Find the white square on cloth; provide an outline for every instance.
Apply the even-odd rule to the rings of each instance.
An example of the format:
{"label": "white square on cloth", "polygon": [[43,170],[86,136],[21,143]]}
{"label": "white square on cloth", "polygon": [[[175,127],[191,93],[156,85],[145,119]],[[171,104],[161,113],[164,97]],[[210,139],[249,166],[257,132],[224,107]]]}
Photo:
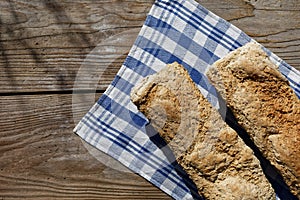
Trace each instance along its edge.
{"label": "white square on cloth", "polygon": [[[173,164],[169,162],[163,151],[147,136],[146,127],[148,121],[130,102],[130,90],[141,78],[156,72],[165,65],[176,61],[185,67],[200,90],[216,108],[218,104],[215,91],[203,73],[211,64],[231,51],[253,40],[236,27],[204,8],[193,0],[156,0],[148,15],[143,27],[119,72],[115,79],[91,110],[86,114],[73,131],[87,142],[120,161],[126,166],[146,179],[171,196],[176,199],[193,199],[191,188],[186,185],[182,177],[178,175]],[[274,62],[278,65],[281,72],[287,77],[296,94],[300,97],[300,73],[272,53],[266,50]]]}

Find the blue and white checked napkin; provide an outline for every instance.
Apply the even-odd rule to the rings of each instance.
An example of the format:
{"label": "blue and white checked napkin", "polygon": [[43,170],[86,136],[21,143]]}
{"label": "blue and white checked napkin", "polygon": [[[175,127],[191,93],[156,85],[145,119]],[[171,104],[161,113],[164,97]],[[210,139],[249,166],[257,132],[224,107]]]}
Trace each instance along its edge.
{"label": "blue and white checked napkin", "polygon": [[[177,62],[183,64],[202,93],[214,106],[218,108],[218,101],[213,88],[203,74],[207,68],[217,60],[237,48],[252,40],[252,39],[236,27],[202,7],[193,0],[157,0],[151,9],[141,30],[124,63],[111,84],[106,91],[97,102],[83,118],[73,131],[87,142],[121,162],[121,163],[146,179],[171,196],[176,199],[192,199],[196,197],[191,188],[183,177],[179,175],[173,164],[169,162],[165,154],[153,140],[149,136],[146,129],[148,121],[131,102],[129,94],[133,86],[142,78],[158,71],[168,63]],[[271,60],[277,64],[282,74],[286,76],[295,92],[300,98],[300,73],[272,53],[266,50],[270,56]]]}

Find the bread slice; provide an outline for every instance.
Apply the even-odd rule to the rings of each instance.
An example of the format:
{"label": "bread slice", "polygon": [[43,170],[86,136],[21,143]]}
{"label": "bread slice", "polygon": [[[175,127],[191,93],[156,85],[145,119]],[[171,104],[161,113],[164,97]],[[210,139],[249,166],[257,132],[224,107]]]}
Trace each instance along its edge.
{"label": "bread slice", "polygon": [[217,61],[207,72],[208,77],[232,110],[238,122],[247,132],[255,144],[266,158],[278,169],[286,183],[290,188],[292,193],[300,199],[300,101],[293,91],[290,87],[287,80],[279,71],[277,66],[272,63],[259,44],[252,42],[232,52],[225,57]]}
{"label": "bread slice", "polygon": [[253,155],[253,151],[248,147],[244,143],[239,137],[237,133],[224,122],[219,114],[202,95],[183,66],[176,63],[168,65],[158,73],[147,77],[139,84],[132,89],[131,96],[131,100],[148,119],[173,151],[177,161],[183,168],[196,185],[200,194],[208,199],[275,199],[275,193],[270,184],[264,175],[257,158]]}

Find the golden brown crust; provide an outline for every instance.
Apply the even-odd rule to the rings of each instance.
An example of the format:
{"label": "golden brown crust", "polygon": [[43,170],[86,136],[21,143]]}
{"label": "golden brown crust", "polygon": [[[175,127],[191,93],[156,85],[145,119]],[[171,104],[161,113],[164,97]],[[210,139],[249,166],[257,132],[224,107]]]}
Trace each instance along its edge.
{"label": "golden brown crust", "polygon": [[166,140],[173,151],[179,164],[181,165],[196,185],[200,193],[207,199],[275,199],[275,194],[270,184],[264,175],[259,162],[253,154],[252,150],[244,144],[235,131],[225,124],[218,112],[209,103],[200,92],[189,76],[187,71],[178,63],[174,63],[169,65],[158,73],[148,77],[132,90],[131,97],[132,101],[137,105],[139,110],[144,113],[158,131],[161,136]]}
{"label": "golden brown crust", "polygon": [[290,87],[286,79],[280,73],[276,65],[271,62],[266,54],[258,44],[254,43],[249,43],[244,46],[232,52],[225,57],[215,63],[208,71],[207,75],[213,84],[220,92],[223,98],[226,99],[228,105],[232,110],[240,125],[242,125],[263,154],[280,172],[293,193],[300,198],[300,101]]}

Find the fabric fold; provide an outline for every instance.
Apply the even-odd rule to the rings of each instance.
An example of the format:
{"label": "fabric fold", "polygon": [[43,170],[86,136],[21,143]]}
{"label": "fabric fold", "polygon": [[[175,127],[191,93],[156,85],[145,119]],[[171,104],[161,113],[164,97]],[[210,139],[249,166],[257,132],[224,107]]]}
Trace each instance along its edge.
{"label": "fabric fold", "polygon": [[[167,156],[151,138],[147,132],[148,120],[137,109],[130,100],[130,92],[133,86],[144,77],[158,71],[167,64],[175,61],[185,66],[193,80],[203,95],[211,102],[214,107],[219,108],[219,104],[216,92],[204,74],[207,68],[217,60],[223,57],[233,50],[253,40],[238,28],[212,13],[193,0],[157,0],[152,7],[139,34],[126,59],[113,81],[97,102],[75,127],[74,132],[91,145],[111,156],[133,171],[152,183],[175,199],[195,199],[195,194],[178,171],[175,164],[168,161]],[[300,73],[273,53],[266,49],[271,59],[279,68],[282,73],[289,81],[296,94],[300,98]]]}

